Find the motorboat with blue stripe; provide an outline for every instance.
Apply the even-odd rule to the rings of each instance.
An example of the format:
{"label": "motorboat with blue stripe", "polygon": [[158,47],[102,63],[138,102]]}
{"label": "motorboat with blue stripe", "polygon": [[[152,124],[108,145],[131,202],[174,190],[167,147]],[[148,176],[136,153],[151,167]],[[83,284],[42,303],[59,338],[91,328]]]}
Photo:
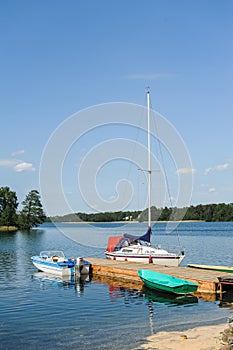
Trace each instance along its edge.
{"label": "motorboat with blue stripe", "polygon": [[91,265],[88,261],[81,257],[71,258],[66,258],[65,254],[61,251],[49,250],[40,252],[40,255],[31,257],[32,262],[37,269],[44,272],[49,273],[56,274],[62,276],[73,276],[77,275],[78,276],[84,274],[89,274],[91,271]]}

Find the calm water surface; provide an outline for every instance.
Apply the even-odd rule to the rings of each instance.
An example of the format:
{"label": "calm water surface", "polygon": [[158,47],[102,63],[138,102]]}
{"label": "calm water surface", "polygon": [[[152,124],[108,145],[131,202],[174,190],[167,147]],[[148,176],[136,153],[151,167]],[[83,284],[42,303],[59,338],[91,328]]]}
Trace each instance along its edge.
{"label": "calm water surface", "polygon": [[[0,233],[0,350],[13,349],[80,349],[132,349],[140,345],[146,337],[159,331],[183,330],[199,325],[214,324],[224,322],[232,315],[231,303],[224,304],[219,301],[209,302],[194,298],[174,300],[148,291],[139,292],[135,290],[93,280],[75,281],[64,281],[38,272],[31,262],[31,256],[36,255],[42,250],[54,249],[64,251],[67,256],[87,256],[104,257],[104,251],[108,236],[125,232],[140,234],[146,230],[145,225],[135,223],[122,226],[114,224],[105,225],[65,224],[60,224],[61,231],[53,225],[43,225],[29,234],[24,232],[8,233]],[[179,226],[180,242],[185,247],[186,257],[182,264],[195,263],[233,265],[232,252],[233,223],[183,223]],[[160,223],[153,226],[153,243],[160,243],[166,248],[172,249],[177,243],[177,235],[166,229],[166,224]]]}

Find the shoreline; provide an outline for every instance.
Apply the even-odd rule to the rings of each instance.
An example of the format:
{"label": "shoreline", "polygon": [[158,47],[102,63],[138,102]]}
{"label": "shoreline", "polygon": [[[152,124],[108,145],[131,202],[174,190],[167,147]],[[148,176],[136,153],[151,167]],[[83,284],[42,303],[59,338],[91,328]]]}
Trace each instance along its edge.
{"label": "shoreline", "polygon": [[[108,222],[102,221],[80,221],[49,221],[52,223],[72,224],[111,224],[111,223],[115,224],[119,223],[120,224],[129,224],[133,223],[146,224],[148,223],[146,221],[140,222],[136,220],[132,220],[134,221],[106,221]],[[164,220],[162,221],[151,221],[152,224],[157,223],[183,223],[181,222],[188,223],[193,223],[198,222],[196,223],[206,222],[202,220],[193,220],[171,221]]]}
{"label": "shoreline", "polygon": [[221,323],[221,324],[210,326],[201,326],[193,328],[183,331],[159,332],[146,338],[146,342],[133,350],[157,350],[181,350],[215,350],[228,349],[223,346],[228,343],[223,341],[223,336],[225,331],[229,329],[229,323]]}

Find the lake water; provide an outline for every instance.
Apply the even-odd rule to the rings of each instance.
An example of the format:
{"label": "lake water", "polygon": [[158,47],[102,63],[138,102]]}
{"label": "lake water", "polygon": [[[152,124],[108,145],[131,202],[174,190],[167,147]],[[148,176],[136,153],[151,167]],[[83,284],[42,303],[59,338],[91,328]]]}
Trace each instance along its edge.
{"label": "lake water", "polygon": [[[125,232],[140,234],[146,230],[146,224],[141,224],[132,223],[127,225],[111,224],[98,224],[94,225],[80,224],[61,224],[57,227],[50,224],[45,224],[29,233],[22,232],[10,233],[0,233],[0,350],[13,349],[45,350],[60,349],[108,349],[117,350],[132,349],[140,345],[146,337],[159,331],[182,330],[200,325],[215,324],[227,321],[232,315],[232,309],[229,303],[225,305],[219,301],[209,302],[199,299],[177,300],[169,299],[155,293],[141,292],[118,285],[92,280],[81,281],[77,283],[55,279],[38,272],[32,264],[30,258],[43,250],[63,250],[67,256],[73,256],[104,257],[104,252],[108,236]],[[233,223],[182,223],[179,227],[180,242],[185,248],[186,257],[182,264],[184,266],[189,263],[233,265],[232,256]],[[154,224],[152,243],[161,243],[163,247],[171,249],[178,243],[176,234],[167,229],[165,223]]]}

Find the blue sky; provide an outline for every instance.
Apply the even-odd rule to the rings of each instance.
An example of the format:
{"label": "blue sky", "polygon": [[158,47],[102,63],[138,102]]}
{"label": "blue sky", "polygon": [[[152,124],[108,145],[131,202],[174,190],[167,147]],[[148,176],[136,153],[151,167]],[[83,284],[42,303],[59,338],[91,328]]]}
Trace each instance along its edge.
{"label": "blue sky", "polygon": [[[42,153],[53,132],[70,116],[86,108],[104,103],[117,102],[145,104],[145,87],[150,86],[153,108],[165,117],[174,127],[183,139],[191,158],[194,181],[191,204],[233,202],[233,113],[233,2],[229,0],[179,0],[119,1],[27,0],[0,1],[0,45],[1,49],[0,72],[0,85],[1,101],[0,105],[1,125],[0,152],[0,186],[8,186],[17,193],[20,202],[31,189],[40,189],[39,178]],[[93,211],[77,192],[77,178],[78,166],[89,149],[102,138],[107,141],[109,130],[103,131],[104,135],[97,132],[77,142],[66,159],[63,180],[67,198],[72,197],[72,209],[78,211]],[[111,195],[111,179],[117,182],[117,169],[121,169],[118,176],[127,176],[129,163],[123,160],[124,166],[107,166],[105,177],[97,176],[98,187],[103,197]],[[136,202],[136,181],[135,177],[135,199],[127,207],[135,210],[144,204]],[[126,137],[126,128],[120,128],[112,137]],[[62,215],[64,208],[57,207],[57,213]],[[140,179],[141,186],[146,179]]]}

